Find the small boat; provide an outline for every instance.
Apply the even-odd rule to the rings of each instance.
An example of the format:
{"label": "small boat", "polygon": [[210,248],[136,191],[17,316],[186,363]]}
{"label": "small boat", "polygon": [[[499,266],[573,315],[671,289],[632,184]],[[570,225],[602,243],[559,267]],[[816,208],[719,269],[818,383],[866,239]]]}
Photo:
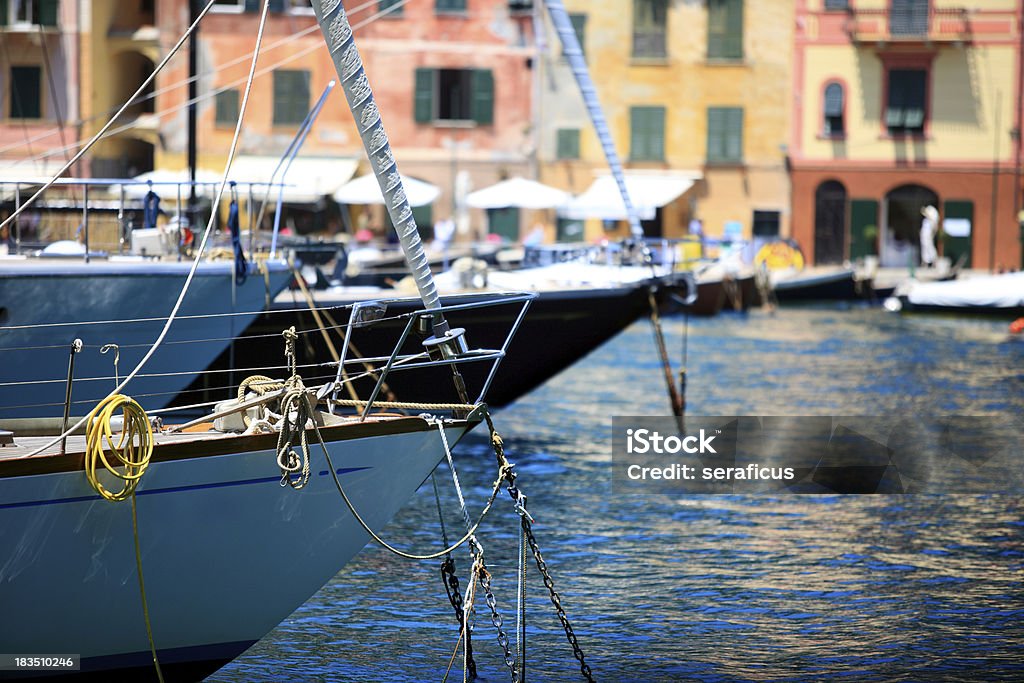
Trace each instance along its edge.
{"label": "small boat", "polygon": [[892,297],[885,300],[885,307],[891,311],[1013,316],[1024,315],[1024,272],[968,277],[949,281],[927,282],[912,281],[898,288]]}
{"label": "small boat", "polygon": [[775,296],[780,303],[815,301],[851,301],[865,298],[871,290],[869,283],[857,279],[855,269],[848,267],[813,267],[799,270],[771,271],[770,277]]}

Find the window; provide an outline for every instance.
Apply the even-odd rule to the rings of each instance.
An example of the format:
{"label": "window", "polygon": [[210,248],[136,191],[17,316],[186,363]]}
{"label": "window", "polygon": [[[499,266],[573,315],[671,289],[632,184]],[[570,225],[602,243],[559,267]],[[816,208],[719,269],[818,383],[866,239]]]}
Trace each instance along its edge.
{"label": "window", "polygon": [[254,11],[256,10],[249,10],[249,3],[244,0],[214,0],[214,3],[210,11],[219,12],[231,12]]}
{"label": "window", "polygon": [[580,159],[580,129],[558,129],[556,133],[556,141],[557,143],[556,156],[557,160],[575,160]]}
{"label": "window", "polygon": [[435,5],[435,13],[466,13],[466,0],[436,0]]}
{"label": "window", "polygon": [[0,26],[5,25],[23,24],[47,26],[57,26],[58,0],[0,0]]}
{"label": "window", "polygon": [[[574,30],[581,52],[585,55],[585,30],[587,15],[578,13],[572,13],[568,15]],[[563,57],[565,53],[563,44]]]}
{"label": "window", "polygon": [[709,59],[721,59],[738,60],[743,58],[743,7],[742,0],[708,0],[708,42],[707,53]]}
{"label": "window", "polygon": [[735,107],[708,107],[707,112],[707,163],[742,163],[743,157],[743,108]]}
{"label": "window", "polygon": [[273,75],[273,125],[294,125],[302,123],[309,111],[310,85],[310,72],[306,70],[274,70]]}
{"label": "window", "polygon": [[632,107],[630,111],[630,159],[636,161],[663,161],[664,155],[665,108],[658,106],[643,106],[641,107]]}
{"label": "window", "polygon": [[828,84],[824,91],[823,122],[822,132],[824,136],[841,137],[845,134],[844,117],[844,92],[841,84],[833,82]]}
{"label": "window", "polygon": [[219,126],[225,125],[230,126],[236,125],[239,113],[240,101],[239,91],[235,88],[217,93],[215,97],[215,124]]}
{"label": "window", "polygon": [[889,71],[887,106],[885,116],[885,124],[890,135],[922,134],[924,129],[926,105],[926,85],[927,71],[919,69],[893,69]]}
{"label": "window", "polygon": [[633,0],[633,36],[632,57],[637,58],[651,58],[658,59],[667,57],[667,0]]}
{"label": "window", "polygon": [[293,14],[306,15],[313,15],[314,13],[310,0],[288,0],[284,3],[288,11]]}
{"label": "window", "polygon": [[41,119],[42,113],[41,66],[12,66],[10,70],[11,91],[8,100],[10,102],[9,115],[11,119]]}
{"label": "window", "polygon": [[508,4],[510,13],[514,14],[519,13],[524,13],[532,11],[533,7],[533,0],[509,0]]}
{"label": "window", "polygon": [[895,36],[922,36],[927,35],[928,29],[929,0],[892,0],[890,14],[890,33]]}
{"label": "window", "polygon": [[403,0],[378,0],[378,12],[387,14],[382,16],[401,16],[404,12],[404,5]]}
{"label": "window", "polygon": [[493,124],[494,98],[494,80],[492,71],[485,69],[440,69],[420,68],[415,71],[415,99],[414,118],[417,123],[431,123],[439,121],[471,121],[483,125]]}
{"label": "window", "polygon": [[824,7],[826,11],[844,11],[848,9],[848,0],[825,0]]}
{"label": "window", "polygon": [[780,233],[780,219],[781,213],[778,211],[753,210],[752,233],[753,237],[778,237]]}

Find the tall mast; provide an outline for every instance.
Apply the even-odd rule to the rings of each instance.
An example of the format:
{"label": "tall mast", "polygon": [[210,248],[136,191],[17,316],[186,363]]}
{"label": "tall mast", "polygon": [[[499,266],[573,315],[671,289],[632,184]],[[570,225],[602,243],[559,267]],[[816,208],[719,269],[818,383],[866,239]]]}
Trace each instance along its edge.
{"label": "tall mast", "polygon": [[555,28],[562,42],[567,59],[578,84],[608,163],[621,195],[627,214],[633,236],[640,239],[643,235],[643,231],[635,208],[631,201],[625,182],[623,169],[611,135],[575,31],[561,0],[544,0]]}
{"label": "tall mast", "polygon": [[190,15],[190,25],[195,24],[193,31],[189,39],[188,62],[188,71],[189,75],[188,90],[189,105],[187,111],[187,160],[189,184],[189,196],[186,213],[189,219],[189,224],[193,229],[196,224],[196,181],[197,159],[197,128],[198,64],[198,41],[199,27],[196,23],[199,9],[197,0],[188,0]]}
{"label": "tall mast", "polygon": [[412,212],[382,120],[345,12],[340,0],[313,0],[312,5],[358,130],[385,201],[385,206],[396,229],[406,261],[425,307],[429,311],[434,311],[433,324],[435,336],[439,338],[448,334],[448,326],[440,311],[440,301]]}

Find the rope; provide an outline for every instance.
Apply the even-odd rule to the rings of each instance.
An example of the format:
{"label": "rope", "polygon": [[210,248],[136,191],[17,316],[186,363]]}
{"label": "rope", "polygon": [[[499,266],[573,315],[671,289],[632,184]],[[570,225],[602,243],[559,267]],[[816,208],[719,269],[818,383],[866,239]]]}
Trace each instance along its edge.
{"label": "rope", "polygon": [[[377,407],[386,408],[414,410],[430,410],[439,411],[472,410],[476,409],[479,405],[463,403],[427,403],[407,402],[385,401],[376,401],[372,404]],[[361,400],[332,400],[333,404],[349,407],[363,407],[367,405],[369,401]]]}
{"label": "rope", "polygon": [[[137,518],[136,487],[148,467],[153,451],[152,429],[148,417],[139,404],[129,397],[119,394],[104,399],[89,415],[86,442],[85,467],[87,480],[96,492],[107,500],[117,502],[130,498],[135,556],[144,619],[153,662],[160,683],[164,681],[155,646],[145,589]],[[97,476],[97,462],[102,462],[106,472],[124,483],[120,491],[110,491],[101,484]],[[114,412],[120,407],[123,412],[123,427],[120,438],[114,444],[111,421]],[[125,471],[119,473],[108,459],[104,451],[104,442],[108,446]]]}

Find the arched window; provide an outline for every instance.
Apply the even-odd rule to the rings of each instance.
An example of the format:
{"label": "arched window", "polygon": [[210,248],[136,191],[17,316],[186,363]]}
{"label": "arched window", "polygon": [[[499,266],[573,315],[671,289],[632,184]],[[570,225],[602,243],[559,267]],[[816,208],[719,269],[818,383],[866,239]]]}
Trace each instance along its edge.
{"label": "arched window", "polygon": [[845,135],[844,113],[845,105],[845,95],[843,87],[840,83],[832,82],[827,85],[824,91],[823,114],[823,132],[824,136],[840,137]]}

